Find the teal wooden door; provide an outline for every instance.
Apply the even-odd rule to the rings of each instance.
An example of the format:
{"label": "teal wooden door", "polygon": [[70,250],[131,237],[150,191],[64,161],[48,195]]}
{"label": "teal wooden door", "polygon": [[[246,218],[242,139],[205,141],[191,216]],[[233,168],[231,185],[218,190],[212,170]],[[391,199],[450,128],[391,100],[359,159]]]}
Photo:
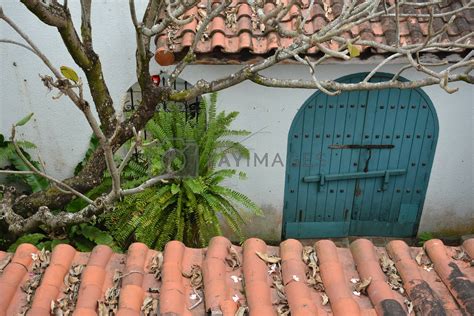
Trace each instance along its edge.
{"label": "teal wooden door", "polygon": [[[435,110],[427,95],[420,89],[405,90],[388,89],[384,90],[345,92],[333,97],[317,92],[306,101],[295,117],[289,132],[285,190],[283,237],[303,238],[338,237],[351,235],[404,236],[412,236],[416,234],[427,187],[438,134],[438,125]],[[360,82],[367,74],[357,74],[340,78],[341,82]],[[372,81],[389,81],[393,75],[380,73],[373,77]]]}

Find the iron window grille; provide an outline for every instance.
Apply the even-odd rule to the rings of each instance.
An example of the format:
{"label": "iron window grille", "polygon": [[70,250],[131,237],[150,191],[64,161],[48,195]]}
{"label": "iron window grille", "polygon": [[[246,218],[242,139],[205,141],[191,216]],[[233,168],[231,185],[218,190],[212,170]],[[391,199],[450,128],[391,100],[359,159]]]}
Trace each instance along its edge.
{"label": "iron window grille", "polygon": [[[123,110],[125,115],[132,112],[141,104],[142,100],[141,90],[139,84],[136,83],[127,90],[123,103]],[[191,101],[177,102],[173,102],[173,105],[178,107],[178,110],[185,113],[186,120],[197,119],[199,114],[200,108],[201,97],[199,96]],[[192,87],[192,85],[186,81],[180,78],[179,78],[173,82],[173,89],[178,91],[185,90]],[[168,76],[165,72],[160,72],[160,74],[152,76],[152,80],[155,80],[158,76],[159,80],[156,84],[166,87]],[[171,106],[166,102],[159,102],[156,106],[156,111],[162,111],[171,112]],[[140,156],[140,151],[136,149],[133,155],[136,162],[144,163]],[[144,138],[148,140],[146,128],[143,133]]]}
{"label": "iron window grille", "polygon": [[[123,106],[125,113],[129,112],[133,112],[136,108],[141,102],[141,90],[138,82],[130,87],[127,91]],[[177,106],[180,111],[185,113],[186,119],[196,118],[199,114],[201,97],[197,97],[191,101],[177,102],[173,102],[174,105]],[[186,81],[180,78],[179,78],[173,82],[173,90],[186,90],[192,87],[192,85]],[[168,75],[162,72],[161,71],[159,75],[154,76],[159,76],[160,80],[159,79],[158,85],[165,87],[167,86],[167,81]],[[159,102],[156,107],[156,111],[170,111],[170,105],[165,102]]]}

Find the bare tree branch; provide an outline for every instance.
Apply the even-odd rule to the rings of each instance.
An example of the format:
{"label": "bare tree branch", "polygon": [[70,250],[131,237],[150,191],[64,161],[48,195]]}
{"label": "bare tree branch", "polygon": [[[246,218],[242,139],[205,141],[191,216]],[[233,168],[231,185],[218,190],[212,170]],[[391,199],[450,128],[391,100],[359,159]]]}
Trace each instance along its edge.
{"label": "bare tree branch", "polygon": [[[343,5],[342,13],[316,33],[307,35],[303,33],[300,24],[292,30],[284,30],[294,38],[294,43],[287,48],[277,50],[275,54],[252,65],[248,65],[228,76],[209,82],[200,79],[195,86],[185,91],[172,91],[169,98],[174,101],[190,100],[201,94],[218,91],[240,83],[247,80],[270,87],[319,89],[328,94],[340,93],[340,91],[351,91],[355,89],[380,89],[388,87],[412,88],[435,84],[440,84],[443,89],[450,93],[455,92],[447,87],[447,82],[460,81],[472,83],[472,76],[469,76],[471,63],[465,60],[460,64],[469,70],[464,75],[452,74],[453,69],[461,68],[459,62],[455,63],[453,68],[449,68],[436,72],[430,69],[420,61],[421,54],[430,52],[443,51],[453,52],[474,49],[471,36],[463,36],[460,40],[452,41],[440,40],[441,36],[446,33],[448,25],[452,24],[457,13],[471,8],[474,1],[470,2],[462,7],[444,13],[434,13],[433,7],[440,1],[429,1],[422,3],[412,3],[402,0],[398,0],[390,6],[380,5],[380,1],[368,1],[358,4],[354,1]],[[330,40],[338,42],[342,46],[357,45],[390,54],[371,70],[363,82],[349,85],[342,85],[334,81],[319,81],[316,77],[316,66],[329,58],[349,60],[348,50],[332,49],[327,44]],[[356,38],[349,39],[341,35],[351,28],[374,19],[389,16],[395,17],[397,32],[397,46],[392,46],[374,41]],[[404,6],[410,6],[420,8],[428,8],[429,12],[426,16],[430,18],[428,35],[420,42],[401,45],[399,30],[401,11]],[[400,73],[395,76],[391,83],[382,85],[369,82],[373,75],[389,62],[403,58],[411,65],[400,71],[413,68],[426,74],[428,78],[412,82],[409,86],[396,80]],[[287,59],[294,59],[308,66],[314,81],[276,79],[260,76],[259,72]],[[276,20],[277,12],[283,8],[279,6],[265,15],[257,3],[251,0],[250,4],[254,7],[260,22],[265,24],[269,27],[277,26],[282,21]],[[299,54],[304,54],[309,49],[314,46],[324,53],[324,57],[311,64],[307,58],[301,58]],[[450,20],[440,29],[436,31],[432,29],[433,18],[445,16],[451,16]],[[173,77],[179,75],[184,67],[192,61],[191,55],[187,55],[178,64],[172,73]],[[426,17],[409,9],[411,18]],[[198,31],[193,42],[202,40]],[[190,46],[191,53],[194,46]],[[416,54],[416,61],[412,58]]]}
{"label": "bare tree branch", "polygon": [[118,196],[112,191],[108,194],[98,198],[78,212],[73,213],[69,212],[61,212],[54,214],[45,206],[40,207],[38,211],[29,217],[25,218],[15,213],[12,207],[14,203],[14,191],[10,188],[6,188],[3,186],[0,188],[4,196],[0,203],[0,220],[4,220],[9,226],[8,228],[11,233],[17,236],[35,229],[42,225],[53,231],[59,228],[66,227],[70,225],[82,223],[91,221],[94,217],[112,209],[111,205],[122,196],[132,195],[143,191],[148,188],[155,185],[161,181],[174,178],[176,174],[166,174],[154,177],[146,181],[137,187],[130,189],[122,190]]}
{"label": "bare tree branch", "polygon": [[92,51],[92,39],[91,16],[91,0],[81,0],[81,34],[82,40],[85,46],[88,51]]}
{"label": "bare tree branch", "polygon": [[[0,18],[4,20],[25,40],[26,44],[6,39],[0,39],[0,43],[9,43],[23,47],[35,53],[52,72],[55,77],[42,76],[43,83],[49,88],[56,88],[60,92],[58,96],[67,95],[82,112],[100,143],[99,147],[93,154],[80,176],[62,181],[50,181],[56,186],[43,193],[36,194],[20,199],[15,199],[13,191],[5,190],[5,197],[0,204],[0,217],[9,224],[10,231],[16,235],[42,226],[52,230],[72,224],[85,222],[97,215],[108,211],[117,200],[124,196],[138,193],[166,179],[173,177],[172,173],[149,178],[136,188],[122,189],[120,177],[134,150],[142,145],[139,132],[152,117],[159,102],[191,100],[203,94],[222,90],[245,81],[268,87],[316,89],[332,96],[345,91],[385,89],[391,88],[410,89],[433,85],[438,85],[448,93],[458,91],[449,84],[459,81],[474,84],[474,76],[470,74],[474,68],[474,54],[473,31],[452,40],[447,31],[462,11],[473,9],[474,0],[446,11],[438,10],[439,0],[427,0],[420,2],[401,0],[390,2],[382,0],[360,1],[344,0],[339,12],[330,12],[331,8],[327,7],[326,17],[328,22],[312,34],[305,33],[305,25],[309,22],[315,2],[311,0],[304,5],[298,1],[291,0],[284,4],[277,4],[273,10],[264,10],[264,2],[259,0],[248,0],[255,15],[251,21],[264,31],[276,31],[280,36],[291,38],[292,44],[287,47],[281,47],[273,54],[251,64],[244,65],[235,72],[212,81],[200,80],[188,90],[174,91],[170,87],[188,65],[195,61],[198,44],[204,39],[208,26],[220,15],[224,15],[232,5],[231,0],[206,1],[207,14],[201,19],[188,52],[170,73],[167,86],[155,86],[150,79],[150,61],[153,56],[150,50],[151,37],[171,29],[179,28],[198,17],[189,14],[189,9],[199,4],[197,0],[149,0],[143,17],[137,17],[134,1],[129,0],[129,9],[136,36],[136,76],[141,89],[142,102],[128,118],[121,122],[117,119],[102,71],[101,63],[92,46],[91,0],[81,0],[81,37],[76,33],[66,1],[63,6],[52,0],[48,6],[41,0],[22,0],[26,7],[43,22],[57,28],[66,47],[76,63],[84,71],[100,121],[94,118],[90,104],[84,99],[82,82],[72,82],[65,78],[22,30],[0,11]],[[341,83],[334,80],[321,80],[319,66],[332,58],[346,62],[356,57],[362,50],[379,52],[384,58],[368,70],[368,74],[361,82]],[[94,201],[88,200],[89,205],[77,213],[53,213],[48,209],[60,209],[71,198],[73,190],[82,195],[99,183],[105,170],[109,171],[112,178],[112,191]],[[396,32],[394,46],[358,37],[350,38],[346,35],[351,29],[382,18],[390,20]],[[264,71],[286,60],[294,60],[308,67],[311,80],[274,78],[261,75]],[[428,19],[428,32],[414,41],[406,42],[400,31],[401,23],[406,23],[405,18]],[[380,82],[371,82],[371,78],[385,66],[395,60],[404,63],[391,80]],[[425,59],[426,55],[435,53],[452,54],[461,54],[459,60],[454,61],[430,62]],[[134,141],[120,164],[116,165],[113,155],[125,142],[135,136]],[[400,74],[409,69],[413,69],[423,76],[419,79],[410,81],[399,81]],[[0,173],[35,174],[47,177],[44,171],[33,169],[29,171],[17,172],[5,169]],[[293,24],[284,19],[295,6],[301,15],[295,18]],[[307,51],[313,48],[322,53],[321,57],[309,58]],[[440,27],[433,21],[438,18],[446,18],[450,20]],[[26,208],[29,212],[17,211]]]}
{"label": "bare tree branch", "polygon": [[[65,79],[57,68],[53,66],[49,59],[48,59],[34,43],[27,34],[20,29],[17,24],[14,23],[9,17],[4,14],[3,10],[0,9],[0,19],[2,19],[16,32],[28,43],[29,47],[28,49],[34,52],[43,62],[51,71],[56,77],[59,80]],[[22,45],[20,46],[26,47],[26,45]]]}
{"label": "bare tree branch", "polygon": [[176,80],[182,72],[187,65],[195,59],[195,55],[194,52],[197,45],[201,39],[210,22],[216,17],[222,13],[232,2],[231,0],[224,0],[217,7],[213,9],[210,0],[208,3],[206,16],[199,27],[196,34],[192,44],[187,54],[175,68],[168,78],[168,85],[171,86]]}
{"label": "bare tree branch", "polygon": [[53,1],[46,6],[42,1],[34,0],[20,0],[24,5],[42,21],[57,28],[65,45],[71,56],[79,67],[84,71],[94,103],[100,119],[102,128],[109,137],[112,134],[117,124],[117,120],[112,99],[108,90],[99,57],[92,49],[90,21],[90,0],[81,1],[82,19],[81,29],[84,42],[81,41],[75,29],[69,10],[55,1]]}
{"label": "bare tree branch", "polygon": [[[178,0],[179,5],[174,9],[170,12],[167,10],[171,7],[167,6],[166,14],[164,18],[160,23],[150,26],[145,25],[141,28],[141,32],[147,37],[151,37],[164,31],[173,20],[182,15],[190,8],[197,4],[197,0]],[[165,3],[170,1],[166,0]]]}
{"label": "bare tree branch", "polygon": [[24,48],[35,54],[39,57],[35,51],[30,47],[29,46],[19,42],[12,40],[4,39],[0,39],[0,43],[4,43],[16,45]]}
{"label": "bare tree branch", "polygon": [[45,178],[73,194],[90,204],[94,202],[93,201],[79,192],[75,190],[69,186],[39,170],[28,160],[21,150],[15,139],[16,131],[16,127],[17,126],[13,125],[11,131],[11,141],[14,147],[17,154],[21,159],[28,167],[31,171],[41,177]]}
{"label": "bare tree branch", "polygon": [[34,174],[34,172],[32,171],[24,170],[26,171],[16,170],[0,170],[0,174]]}

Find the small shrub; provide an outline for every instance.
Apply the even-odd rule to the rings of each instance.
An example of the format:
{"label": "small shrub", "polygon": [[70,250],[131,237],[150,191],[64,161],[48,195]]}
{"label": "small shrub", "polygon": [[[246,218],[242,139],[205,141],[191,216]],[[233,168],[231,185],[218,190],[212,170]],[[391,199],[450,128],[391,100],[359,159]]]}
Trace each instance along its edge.
{"label": "small shrub", "polygon": [[[106,225],[122,247],[126,247],[131,241],[139,241],[160,250],[171,239],[184,241],[188,246],[205,246],[211,237],[222,234],[220,226],[220,216],[238,237],[243,238],[241,226],[244,222],[240,214],[240,210],[248,210],[257,215],[262,215],[261,209],[246,196],[223,185],[224,180],[237,175],[243,178],[245,174],[232,169],[219,169],[215,167],[225,155],[232,153],[245,157],[249,156],[249,150],[232,138],[236,136],[249,135],[248,131],[232,131],[229,127],[239,112],[223,113],[216,113],[216,94],[212,94],[209,102],[202,98],[200,116],[196,119],[187,119],[185,113],[181,112],[175,107],[170,112],[160,111],[147,125],[147,131],[159,145],[153,146],[145,146],[141,154],[142,164],[133,162],[124,176],[129,178],[127,185],[132,187],[150,176],[166,173],[167,167],[180,168],[195,158],[198,166],[196,175],[184,174],[179,177],[164,181],[137,194],[125,197],[123,201],[117,204],[115,210],[104,216]],[[197,146],[199,155],[195,157],[186,156],[185,151],[190,142]],[[166,163],[166,155],[171,149],[183,154]],[[188,171],[194,170],[183,168]]]}

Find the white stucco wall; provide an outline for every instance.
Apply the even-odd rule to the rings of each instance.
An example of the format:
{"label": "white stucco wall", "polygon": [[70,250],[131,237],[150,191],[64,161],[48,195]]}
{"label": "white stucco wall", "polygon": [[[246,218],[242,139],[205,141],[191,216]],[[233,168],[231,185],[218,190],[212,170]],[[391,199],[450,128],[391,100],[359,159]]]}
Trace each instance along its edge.
{"label": "white stucco wall", "polygon": [[[240,114],[234,127],[247,129],[257,133],[244,142],[259,158],[268,153],[268,167],[258,163],[256,168],[253,155],[249,164],[241,162],[240,166],[248,173],[248,180],[228,183],[248,195],[263,207],[268,216],[263,219],[251,219],[246,229],[249,234],[271,239],[279,239],[281,230],[281,215],[283,203],[285,167],[278,161],[279,157],[285,165],[288,130],[294,116],[302,104],[315,91],[299,89],[287,90],[261,87],[252,83],[243,83],[219,93],[219,105],[222,110],[238,110]],[[38,74],[47,74],[47,70],[36,57],[24,49],[10,45],[0,44],[0,114],[0,134],[9,135],[10,125],[31,111],[35,113],[35,120],[21,129],[20,136],[37,143],[42,158],[46,161],[48,172],[58,177],[70,176],[75,165],[83,157],[91,132],[79,111],[65,98],[55,101],[39,81]],[[464,232],[474,229],[474,163],[473,158],[474,136],[474,90],[466,84],[456,84],[461,90],[455,94],[449,95],[437,86],[423,88],[435,105],[439,120],[440,130],[438,144],[419,231],[447,231],[451,229]],[[105,77],[116,106],[118,106],[125,90],[135,81],[134,36],[128,12],[128,5],[118,5],[113,1],[94,1],[93,28],[94,45],[102,61]],[[19,3],[9,2],[2,4],[6,13],[21,24],[40,48],[44,50],[55,65],[67,65],[77,69],[62,44],[59,35],[53,28],[43,25]],[[193,83],[202,78],[209,80],[221,77],[236,70],[236,66],[196,66],[188,67],[181,77]],[[347,74],[366,71],[369,67],[362,65],[328,65],[320,68],[321,79],[337,78]],[[295,65],[281,65],[273,68],[265,73],[270,76],[286,78],[309,78],[306,67]],[[0,23],[0,38],[19,39],[4,23]],[[79,17],[78,4],[74,1],[69,1],[74,16]],[[395,72],[399,66],[391,65],[381,69],[386,72]],[[419,77],[415,72],[406,72],[405,76],[410,80]],[[143,9],[143,1],[136,1],[140,13]],[[232,166],[236,165],[236,160],[229,159]],[[158,65],[153,64],[154,71],[159,71]]]}

